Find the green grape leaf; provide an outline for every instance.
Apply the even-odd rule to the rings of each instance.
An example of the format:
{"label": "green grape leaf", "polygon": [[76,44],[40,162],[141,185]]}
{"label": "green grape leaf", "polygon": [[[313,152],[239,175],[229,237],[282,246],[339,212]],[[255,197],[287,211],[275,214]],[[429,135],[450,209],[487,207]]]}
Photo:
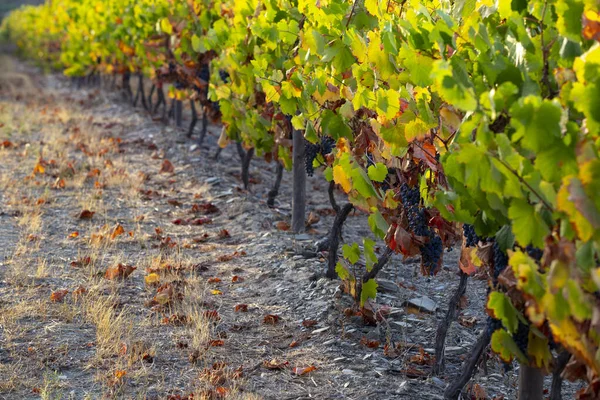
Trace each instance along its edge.
{"label": "green grape leaf", "polygon": [[509,333],[502,329],[498,329],[492,334],[491,341],[491,346],[493,351],[499,355],[504,362],[508,362],[512,361],[514,355],[521,363],[526,364],[528,362],[526,357],[520,350]]}
{"label": "green grape leaf", "polygon": [[347,245],[349,244],[344,244],[342,249],[342,253],[345,259],[346,258],[351,264],[355,264],[359,261],[360,257],[360,250],[357,243],[353,243],[352,246]]}
{"label": "green grape leaf", "polygon": [[511,226],[505,225],[496,233],[495,238],[501,250],[505,251],[510,250],[514,247],[515,238],[511,231]]}
{"label": "green grape leaf", "polygon": [[375,211],[370,214],[368,218],[368,223],[371,230],[378,238],[382,239],[384,238],[389,227],[388,223],[385,220],[379,211]]}
{"label": "green grape leaf", "polygon": [[347,280],[350,278],[350,274],[348,270],[339,262],[336,265],[335,270],[341,280]]}
{"label": "green grape leaf", "polygon": [[490,311],[494,318],[501,320],[503,325],[509,332],[514,334],[517,330],[519,321],[518,312],[508,297],[504,293],[494,291],[490,293],[487,304],[488,311]]}
{"label": "green grape leaf", "polygon": [[373,181],[379,182],[383,182],[387,176],[388,172],[387,167],[383,164],[378,162],[373,165],[368,166],[368,174],[369,178]]}
{"label": "green grape leaf", "polygon": [[575,280],[569,278],[565,290],[565,298],[569,304],[571,312],[575,320],[581,323],[592,318],[592,310],[589,304],[591,303],[589,299],[586,299],[586,296],[581,288]]}
{"label": "green grape leaf", "polygon": [[377,262],[377,257],[374,251],[375,241],[372,241],[374,240],[368,238],[364,238],[363,241],[364,254],[365,258],[367,272],[371,270],[373,265]]}
{"label": "green grape leaf", "polygon": [[377,288],[378,286],[375,280],[376,279],[371,279],[364,283],[363,282],[360,302],[361,308],[367,300],[371,299],[375,299],[377,294]]}
{"label": "green grape leaf", "polygon": [[538,211],[524,199],[513,199],[509,208],[508,215],[512,222],[512,230],[517,241],[522,245],[532,244],[536,247],[540,248],[544,248],[544,239],[550,232],[549,228]]}
{"label": "green grape leaf", "polygon": [[534,333],[534,329],[532,328],[529,333],[528,338],[528,354],[532,363],[534,367],[545,369],[549,369],[552,358],[552,354],[550,353],[550,349],[547,338],[538,336]]}

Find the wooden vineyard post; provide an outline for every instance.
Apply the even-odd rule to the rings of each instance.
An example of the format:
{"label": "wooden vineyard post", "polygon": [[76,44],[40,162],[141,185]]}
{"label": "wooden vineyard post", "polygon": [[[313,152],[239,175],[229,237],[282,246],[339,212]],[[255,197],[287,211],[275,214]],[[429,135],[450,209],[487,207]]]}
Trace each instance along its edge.
{"label": "wooden vineyard post", "polygon": [[531,367],[527,365],[521,364],[519,372],[519,381],[518,400],[543,400],[544,384],[544,376],[543,371],[539,368]]}

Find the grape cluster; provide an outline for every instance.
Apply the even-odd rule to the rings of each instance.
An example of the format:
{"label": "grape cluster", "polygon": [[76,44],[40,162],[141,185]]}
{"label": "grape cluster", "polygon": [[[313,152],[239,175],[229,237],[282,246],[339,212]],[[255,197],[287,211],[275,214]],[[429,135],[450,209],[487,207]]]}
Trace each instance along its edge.
{"label": "grape cluster", "polygon": [[210,78],[210,69],[208,64],[203,64],[200,69],[197,73],[197,77],[202,80],[206,82],[209,82]]}
{"label": "grape cluster", "polygon": [[487,331],[490,336],[497,330],[503,328],[501,321],[490,316],[487,317],[487,322],[486,327]]}
{"label": "grape cluster", "polygon": [[335,147],[336,141],[332,137],[324,136],[319,144],[313,144],[305,140],[305,151],[304,155],[305,159],[305,164],[306,172],[308,176],[313,176],[314,172],[313,161],[319,153],[324,156],[332,152]]}
{"label": "grape cluster", "polygon": [[168,73],[170,74],[174,74],[175,72],[175,64],[173,62],[169,62],[168,67]]}
{"label": "grape cluster", "polygon": [[230,78],[230,74],[226,71],[222,69],[220,70],[219,71],[219,75],[221,79],[224,83],[228,83]]}
{"label": "grape cluster", "polygon": [[508,257],[504,251],[503,251],[495,240],[493,245],[494,259],[494,266],[493,277],[495,282],[498,277],[506,267],[508,264]]}
{"label": "grape cluster", "polygon": [[527,358],[528,354],[528,346],[529,326],[519,321],[517,332],[513,335],[513,339],[519,349]]}
{"label": "grape cluster", "polygon": [[408,222],[409,229],[417,236],[430,236],[430,232],[425,215],[425,211],[419,206],[420,200],[419,188],[417,187],[411,189],[406,183],[402,183],[400,190],[400,194]]}
{"label": "grape cluster", "polygon": [[336,140],[331,137],[327,136],[325,136],[321,138],[321,146],[320,150],[321,154],[325,155],[331,153],[335,147],[336,145]]}
{"label": "grape cluster", "polygon": [[179,81],[176,81],[174,84],[175,89],[180,90],[185,88],[185,85]]}
{"label": "grape cluster", "polygon": [[534,247],[530,245],[528,245],[525,250],[527,254],[537,262],[540,262],[543,255],[543,250]]}
{"label": "grape cluster", "polygon": [[313,162],[316,157],[320,151],[321,147],[319,144],[313,144],[307,141],[306,141],[304,154],[305,168],[306,172],[309,177],[313,177],[314,171]]}
{"label": "grape cluster", "polygon": [[432,276],[438,266],[440,260],[443,253],[443,244],[441,238],[436,234],[426,243],[420,247],[421,254],[424,267],[428,270]]}
{"label": "grape cluster", "polygon": [[463,227],[463,234],[466,240],[466,247],[472,247],[477,245],[479,241],[479,237],[477,235],[473,226],[473,225],[468,224],[464,224]]}

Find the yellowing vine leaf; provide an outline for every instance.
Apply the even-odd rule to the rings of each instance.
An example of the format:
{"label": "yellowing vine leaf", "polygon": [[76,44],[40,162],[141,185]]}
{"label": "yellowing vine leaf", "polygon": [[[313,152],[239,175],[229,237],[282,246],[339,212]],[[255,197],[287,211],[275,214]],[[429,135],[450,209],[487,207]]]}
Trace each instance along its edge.
{"label": "yellowing vine leaf", "polygon": [[337,165],[333,167],[333,178],[335,182],[341,186],[346,193],[350,192],[350,191],[352,187],[351,182],[343,167],[339,165]]}

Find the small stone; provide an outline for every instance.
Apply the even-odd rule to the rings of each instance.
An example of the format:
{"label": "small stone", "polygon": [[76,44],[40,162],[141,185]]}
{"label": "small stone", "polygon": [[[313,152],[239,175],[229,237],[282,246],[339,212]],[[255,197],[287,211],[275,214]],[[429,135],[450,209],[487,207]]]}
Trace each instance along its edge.
{"label": "small stone", "polygon": [[409,328],[413,326],[409,323],[402,321],[392,321],[392,323],[402,328]]}
{"label": "small stone", "polygon": [[323,327],[325,328],[320,328],[313,331],[312,330],[312,334],[318,334],[326,331],[330,328],[328,327]]}
{"label": "small stone", "polygon": [[409,299],[406,303],[415,307],[423,311],[432,313],[436,311],[438,307],[436,303],[430,298],[426,296],[421,297]]}
{"label": "small stone", "polygon": [[221,181],[219,177],[210,177],[205,180],[205,183],[210,184],[216,184],[221,182],[219,181]]}
{"label": "small stone", "polygon": [[436,386],[441,387],[445,387],[446,385],[444,381],[437,377],[433,377],[432,380],[432,381]]}
{"label": "small stone", "polygon": [[323,345],[326,346],[336,343],[337,339],[333,338],[335,339],[326,340],[328,341],[323,342]]}
{"label": "small stone", "polygon": [[344,369],[340,372],[342,372],[342,374],[347,375],[351,375],[355,373],[356,372],[350,369]]}

